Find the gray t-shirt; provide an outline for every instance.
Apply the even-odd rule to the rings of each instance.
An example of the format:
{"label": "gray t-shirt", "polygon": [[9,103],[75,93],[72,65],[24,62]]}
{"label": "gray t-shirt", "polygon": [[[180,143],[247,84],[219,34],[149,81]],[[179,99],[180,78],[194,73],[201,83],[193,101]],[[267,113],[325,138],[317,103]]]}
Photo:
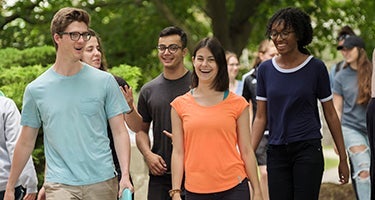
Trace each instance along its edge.
{"label": "gray t-shirt", "polygon": [[342,125],[350,128],[354,129],[363,133],[367,133],[366,124],[366,112],[367,104],[360,105],[356,103],[358,95],[358,90],[357,71],[353,70],[351,67],[347,66],[338,72],[335,77],[333,87],[333,93],[340,94],[343,98],[343,107],[341,120]]}
{"label": "gray t-shirt", "polygon": [[167,163],[167,171],[170,172],[170,168],[172,148],[171,139],[166,136],[162,131],[166,130],[171,133],[171,108],[170,104],[176,97],[184,94],[189,91],[189,88],[191,84],[191,72],[188,72],[182,77],[176,80],[168,80],[161,74],[157,77],[151,81],[145,84],[141,89],[138,102],[138,110],[143,119],[144,122],[151,123],[152,121],[153,137],[153,145],[151,151],[156,154],[160,155]]}

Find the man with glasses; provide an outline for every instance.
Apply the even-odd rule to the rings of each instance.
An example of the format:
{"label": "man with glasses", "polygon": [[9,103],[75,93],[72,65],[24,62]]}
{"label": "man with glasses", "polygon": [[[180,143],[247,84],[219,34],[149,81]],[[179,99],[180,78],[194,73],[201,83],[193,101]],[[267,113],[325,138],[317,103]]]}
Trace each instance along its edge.
{"label": "man with glasses", "polygon": [[[143,155],[149,168],[149,173],[148,200],[166,200],[170,199],[168,192],[171,188],[171,163],[172,143],[170,138],[163,133],[164,131],[171,132],[171,120],[170,113],[171,109],[170,104],[176,97],[186,93],[189,89],[191,81],[191,73],[183,64],[184,56],[188,53],[187,44],[187,37],[184,31],[179,28],[171,26],[164,29],[160,32],[157,49],[159,59],[163,66],[163,72],[157,77],[144,85],[141,89],[138,102],[138,110],[143,119],[142,130],[136,134],[136,139],[137,147]],[[148,134],[151,124],[152,121],[153,144],[151,145],[150,139]]]}
{"label": "man with glasses", "polygon": [[[60,199],[99,200],[108,199],[117,199],[118,195],[126,188],[133,189],[129,179],[130,140],[124,123],[123,114],[130,110],[115,80],[111,74],[96,69],[80,62],[85,44],[91,37],[88,31],[90,16],[85,10],[73,8],[62,8],[55,14],[51,24],[51,32],[56,50],[56,59],[54,64],[45,72],[27,86],[24,95],[21,123],[22,127],[21,135],[15,149],[14,157],[5,195],[5,200],[14,200],[14,189],[17,179],[32,151],[38,134],[39,128],[43,127],[46,162],[45,179],[44,186],[47,200]],[[118,188],[118,180],[116,176],[107,133],[107,119],[109,120],[122,173],[122,177]]]}

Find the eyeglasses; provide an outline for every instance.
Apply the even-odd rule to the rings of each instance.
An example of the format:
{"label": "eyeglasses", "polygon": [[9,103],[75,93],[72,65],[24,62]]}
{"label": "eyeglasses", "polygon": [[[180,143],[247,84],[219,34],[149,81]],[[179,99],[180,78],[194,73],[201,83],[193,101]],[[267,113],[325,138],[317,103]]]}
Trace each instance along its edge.
{"label": "eyeglasses", "polygon": [[177,53],[175,52],[179,51],[177,50],[181,48],[182,50],[182,47],[181,47],[176,44],[172,44],[168,46],[164,45],[158,45],[157,48],[159,52],[160,53],[164,53],[166,50],[167,48],[168,50],[171,54]]}
{"label": "eyeglasses", "polygon": [[270,33],[270,38],[273,40],[277,39],[277,38],[279,35],[281,39],[287,39],[290,33],[292,33],[295,31],[282,31],[280,32],[274,31]]}
{"label": "eyeglasses", "polygon": [[63,35],[68,34],[70,36],[71,40],[76,41],[78,41],[82,35],[83,40],[86,41],[90,40],[91,36],[92,35],[88,32],[82,32],[84,33],[76,32],[60,32],[59,35]]}
{"label": "eyeglasses", "polygon": [[342,35],[336,38],[336,39],[338,42],[348,38],[350,35],[349,34],[346,34]]}

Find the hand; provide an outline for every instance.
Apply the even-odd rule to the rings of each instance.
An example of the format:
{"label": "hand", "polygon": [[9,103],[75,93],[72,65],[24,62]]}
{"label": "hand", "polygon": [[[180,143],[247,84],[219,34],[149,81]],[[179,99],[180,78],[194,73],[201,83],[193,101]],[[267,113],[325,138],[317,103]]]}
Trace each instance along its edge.
{"label": "hand", "polygon": [[37,193],[28,193],[24,196],[23,200],[35,200],[37,196]]}
{"label": "hand", "polygon": [[151,153],[146,156],[146,162],[148,166],[151,173],[152,174],[158,176],[162,175],[167,171],[167,167],[166,163],[162,157],[158,155],[151,152]]}
{"label": "hand", "polygon": [[128,189],[133,193],[134,193],[134,188],[130,181],[129,177],[127,176],[122,176],[120,181],[119,186],[118,197],[120,198],[122,194],[123,190]]}
{"label": "hand", "polygon": [[349,179],[349,169],[347,160],[340,160],[339,163],[338,169],[339,181],[341,184],[345,184],[348,183]]}
{"label": "hand", "polygon": [[45,191],[45,189],[43,185],[39,191],[37,198],[37,200],[46,200]]}
{"label": "hand", "polygon": [[163,130],[163,132],[165,135],[171,139],[172,139],[172,133],[169,132],[165,130]]}
{"label": "hand", "polygon": [[120,87],[121,92],[122,90],[123,95],[125,98],[127,102],[131,109],[133,106],[133,104],[134,100],[132,92],[132,88],[127,86],[126,84],[124,87]]}
{"label": "hand", "polygon": [[176,193],[172,198],[172,200],[182,200],[181,197],[182,196],[178,193]]}
{"label": "hand", "polygon": [[261,189],[260,188],[256,190],[253,190],[252,195],[253,196],[249,198],[252,200],[263,200],[263,197]]}

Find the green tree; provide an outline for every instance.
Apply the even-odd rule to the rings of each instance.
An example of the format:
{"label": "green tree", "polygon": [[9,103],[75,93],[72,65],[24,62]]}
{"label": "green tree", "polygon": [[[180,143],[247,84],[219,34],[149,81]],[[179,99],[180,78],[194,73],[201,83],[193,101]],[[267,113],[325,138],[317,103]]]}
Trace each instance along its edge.
{"label": "green tree", "polygon": [[313,54],[319,57],[327,56],[332,59],[336,56],[335,43],[336,32],[342,25],[349,25],[356,29],[367,43],[367,49],[369,53],[375,45],[374,35],[375,31],[375,15],[373,11],[375,7],[374,1],[360,0],[351,1],[347,0],[329,0],[325,1],[313,0],[271,0],[182,0],[176,1],[154,0],[77,0],[73,1],[63,0],[20,0],[11,6],[5,6],[5,1],[1,1],[3,5],[1,12],[0,25],[2,29],[0,33],[0,48],[13,47],[22,49],[47,44],[52,45],[49,29],[49,23],[54,13],[60,8],[66,6],[72,6],[84,8],[91,14],[92,18],[91,26],[101,34],[110,66],[116,66],[124,63],[141,67],[144,71],[141,85],[161,71],[161,67],[157,59],[155,47],[158,39],[157,35],[162,28],[171,25],[177,25],[184,29],[189,35],[188,49],[192,50],[197,41],[203,37],[211,35],[217,36],[227,50],[231,50],[239,54],[245,48],[255,49],[260,40],[265,38],[265,28],[268,18],[279,9],[288,6],[293,6],[301,8],[311,15],[314,23],[315,38],[309,48]]}

